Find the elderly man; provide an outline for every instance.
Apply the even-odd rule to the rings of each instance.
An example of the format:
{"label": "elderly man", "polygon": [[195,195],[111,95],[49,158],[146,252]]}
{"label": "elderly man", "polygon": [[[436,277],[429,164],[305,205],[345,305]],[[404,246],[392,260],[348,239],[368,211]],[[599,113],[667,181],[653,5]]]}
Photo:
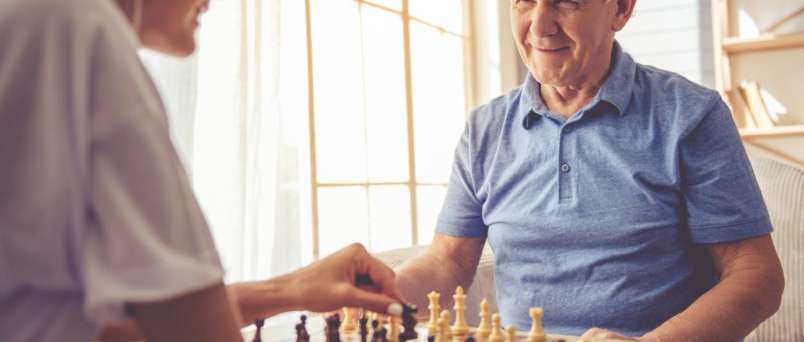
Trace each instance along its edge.
{"label": "elderly man", "polygon": [[458,285],[469,286],[486,239],[496,255],[497,299],[503,322],[526,331],[529,327],[528,307],[544,307],[544,326],[551,332],[658,341],[738,341],[775,312],[779,305],[784,283],[781,267],[769,234],[773,228],[730,113],[716,92],[700,87],[675,74],[635,63],[614,40],[614,35],[627,24],[637,0],[511,0],[510,16],[518,50],[530,74],[521,87],[473,111],[457,147],[451,181],[431,248],[426,253],[399,268],[397,282],[406,297],[420,301],[431,288],[449,294]]}

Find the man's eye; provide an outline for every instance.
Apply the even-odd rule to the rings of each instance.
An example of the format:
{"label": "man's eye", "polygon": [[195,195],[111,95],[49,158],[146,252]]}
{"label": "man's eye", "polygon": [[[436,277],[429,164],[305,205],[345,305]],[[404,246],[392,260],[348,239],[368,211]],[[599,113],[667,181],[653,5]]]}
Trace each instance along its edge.
{"label": "man's eye", "polygon": [[536,2],[535,0],[516,0],[515,3],[515,5],[516,7],[521,9],[526,8],[530,8],[534,6],[535,6]]}
{"label": "man's eye", "polygon": [[579,9],[581,6],[581,0],[554,0],[554,4],[557,8],[562,9],[572,9],[570,10]]}

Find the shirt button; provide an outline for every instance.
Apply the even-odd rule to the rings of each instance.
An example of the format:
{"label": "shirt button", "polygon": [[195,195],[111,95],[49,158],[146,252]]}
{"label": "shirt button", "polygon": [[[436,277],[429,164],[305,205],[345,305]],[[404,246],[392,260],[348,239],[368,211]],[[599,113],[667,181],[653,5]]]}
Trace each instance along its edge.
{"label": "shirt button", "polygon": [[564,163],[566,164],[562,164],[560,168],[562,172],[566,173],[570,171],[571,169],[571,168],[568,164]]}
{"label": "shirt button", "polygon": [[565,133],[570,133],[572,130],[572,128],[570,127],[565,127],[564,130]]}

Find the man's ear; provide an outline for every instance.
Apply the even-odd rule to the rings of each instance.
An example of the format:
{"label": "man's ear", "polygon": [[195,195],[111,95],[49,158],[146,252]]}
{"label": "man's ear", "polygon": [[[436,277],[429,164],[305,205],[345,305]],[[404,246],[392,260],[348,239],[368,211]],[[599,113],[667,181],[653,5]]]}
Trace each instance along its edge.
{"label": "man's ear", "polygon": [[637,0],[616,0],[617,10],[616,15],[612,24],[612,30],[616,32],[622,30],[633,14],[634,9],[636,5]]}

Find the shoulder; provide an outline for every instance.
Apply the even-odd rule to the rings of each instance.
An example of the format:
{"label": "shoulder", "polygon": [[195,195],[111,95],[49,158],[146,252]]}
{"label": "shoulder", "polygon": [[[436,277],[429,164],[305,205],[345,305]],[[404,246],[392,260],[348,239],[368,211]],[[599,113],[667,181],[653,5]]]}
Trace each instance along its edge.
{"label": "shoulder", "polygon": [[651,91],[654,93],[660,93],[673,99],[682,99],[696,101],[711,101],[720,97],[716,91],[696,83],[674,72],[669,71],[646,65],[637,64],[635,78],[635,83],[642,89]]}
{"label": "shoulder", "polygon": [[24,37],[33,43],[42,44],[68,44],[88,40],[99,33],[125,34],[125,30],[121,30],[125,24],[120,11],[111,0],[6,0],[0,2],[0,33],[4,33],[5,38]]}
{"label": "shoulder", "polygon": [[683,135],[693,129],[703,120],[713,114],[720,115],[725,119],[730,120],[730,113],[728,108],[722,100],[718,92],[691,81],[676,73],[650,66],[637,64],[635,76],[635,100],[639,103],[641,108],[649,108],[655,119],[671,125]]}
{"label": "shoulder", "polygon": [[506,122],[513,116],[514,116],[519,105],[519,99],[523,88],[520,86],[503,95],[499,96],[476,108],[471,112],[467,120],[467,131],[474,139],[477,143],[488,140],[488,138],[499,136]]}

